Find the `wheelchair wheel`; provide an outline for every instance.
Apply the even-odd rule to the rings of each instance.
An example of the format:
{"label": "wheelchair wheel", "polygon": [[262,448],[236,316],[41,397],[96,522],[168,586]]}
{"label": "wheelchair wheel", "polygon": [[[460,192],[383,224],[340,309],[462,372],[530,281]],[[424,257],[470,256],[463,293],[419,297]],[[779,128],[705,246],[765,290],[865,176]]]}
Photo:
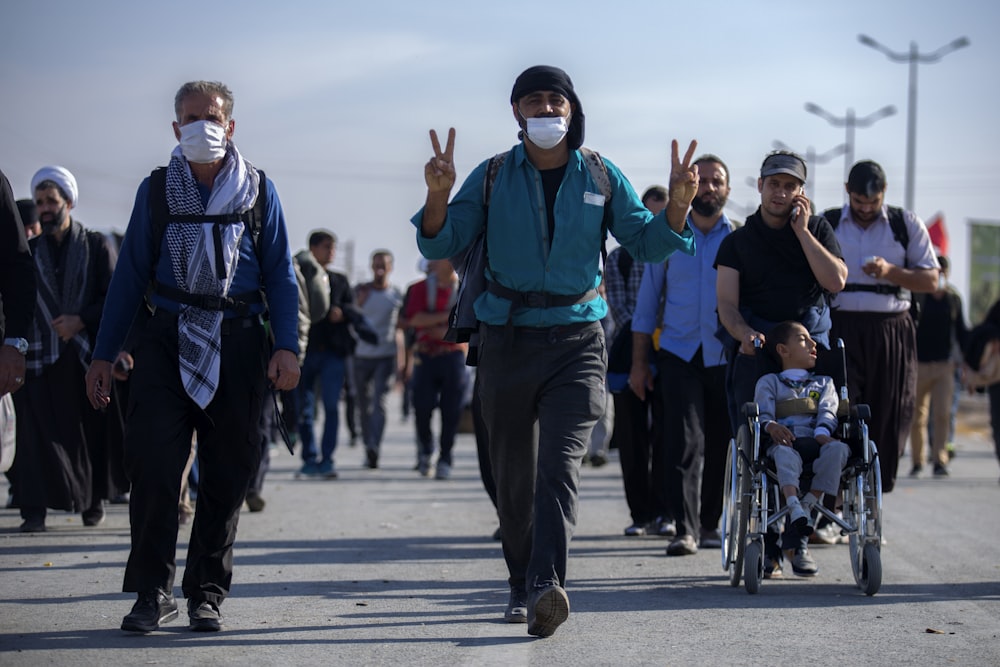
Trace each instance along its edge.
{"label": "wheelchair wheel", "polygon": [[862,551],[860,566],[860,572],[857,577],[859,586],[867,596],[872,596],[877,593],[881,585],[882,573],[880,550],[875,544],[865,544]]}
{"label": "wheelchair wheel", "polygon": [[750,594],[756,594],[759,590],[761,581],[763,577],[763,545],[761,541],[754,539],[746,547],[744,574],[744,583],[746,591]]}
{"label": "wheelchair wheel", "polygon": [[882,535],[882,492],[880,467],[874,443],[869,443],[873,453],[871,459],[872,463],[866,472],[851,480],[845,494],[845,507],[850,509],[852,521],[857,528],[849,537],[849,546],[852,569],[856,583],[868,596],[874,595],[879,589],[881,582],[881,565],[880,554]]}
{"label": "wheelchair wheel", "polygon": [[727,455],[726,475],[724,490],[724,503],[722,519],[722,568],[730,573],[730,584],[734,587],[738,586],[742,575],[743,545],[745,541],[745,525],[742,520],[740,508],[743,494],[742,480],[745,474],[740,470],[742,465],[736,440],[731,439]]}

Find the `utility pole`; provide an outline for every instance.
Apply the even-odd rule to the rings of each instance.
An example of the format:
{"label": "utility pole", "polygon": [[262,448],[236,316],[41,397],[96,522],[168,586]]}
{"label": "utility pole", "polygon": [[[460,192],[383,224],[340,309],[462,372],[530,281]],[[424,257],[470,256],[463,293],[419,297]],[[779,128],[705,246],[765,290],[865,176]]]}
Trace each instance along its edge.
{"label": "utility pole", "polygon": [[904,202],[905,209],[914,210],[916,143],[917,85],[917,65],[936,63],[949,53],[969,45],[969,40],[964,36],[956,39],[933,52],[925,54],[920,53],[917,43],[911,40],[909,51],[901,53],[893,51],[866,35],[862,34],[858,36],[859,42],[884,54],[893,62],[908,63],[909,67],[908,88],[908,111],[907,124],[905,193]]}
{"label": "utility pole", "polygon": [[849,171],[854,162],[855,148],[855,128],[859,127],[863,129],[869,127],[877,121],[895,114],[897,109],[892,105],[888,105],[862,118],[858,118],[852,108],[848,108],[844,117],[837,117],[814,103],[809,102],[805,103],[805,110],[822,118],[836,127],[846,127],[845,146],[845,158],[844,181],[846,182]]}

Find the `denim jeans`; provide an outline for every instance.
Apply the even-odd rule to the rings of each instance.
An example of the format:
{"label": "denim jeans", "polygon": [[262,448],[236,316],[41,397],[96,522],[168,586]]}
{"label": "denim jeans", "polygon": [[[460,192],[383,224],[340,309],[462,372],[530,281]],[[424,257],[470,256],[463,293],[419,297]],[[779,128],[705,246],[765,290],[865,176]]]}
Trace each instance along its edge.
{"label": "denim jeans", "polygon": [[314,463],[317,459],[317,451],[314,430],[314,423],[316,407],[316,386],[319,385],[324,406],[325,418],[324,430],[321,442],[321,462],[332,462],[337,443],[339,423],[338,404],[345,377],[345,358],[330,351],[314,351],[307,352],[302,369],[300,384],[300,414],[299,429],[302,446],[302,458],[305,463]]}
{"label": "denim jeans", "polygon": [[376,358],[365,358],[355,357],[353,361],[355,386],[361,419],[362,438],[367,451],[379,453],[386,420],[386,405],[389,382],[395,370],[397,359],[393,356]]}

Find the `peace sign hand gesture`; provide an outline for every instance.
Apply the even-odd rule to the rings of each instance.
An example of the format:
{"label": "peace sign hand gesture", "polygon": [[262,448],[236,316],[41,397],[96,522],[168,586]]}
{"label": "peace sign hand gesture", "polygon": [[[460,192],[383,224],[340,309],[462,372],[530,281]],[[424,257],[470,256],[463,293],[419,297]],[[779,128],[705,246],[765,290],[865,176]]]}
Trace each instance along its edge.
{"label": "peace sign hand gesture", "polygon": [[698,192],[700,179],[698,165],[691,165],[691,160],[697,145],[697,141],[692,139],[682,162],[679,158],[679,148],[677,140],[673,140],[671,149],[671,169],[668,189],[669,203],[679,209],[683,208],[686,213],[688,207]]}
{"label": "peace sign hand gesture", "polygon": [[455,129],[450,127],[445,150],[442,152],[439,140],[435,130],[430,130],[430,138],[435,155],[425,164],[425,179],[428,189],[428,193],[440,192],[449,193],[456,180],[456,174],[453,160],[455,137]]}

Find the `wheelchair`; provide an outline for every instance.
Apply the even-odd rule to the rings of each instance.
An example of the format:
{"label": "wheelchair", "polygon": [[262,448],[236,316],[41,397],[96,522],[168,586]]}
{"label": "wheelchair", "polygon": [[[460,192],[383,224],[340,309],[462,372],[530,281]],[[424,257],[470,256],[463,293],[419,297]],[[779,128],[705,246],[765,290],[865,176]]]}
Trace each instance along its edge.
{"label": "wheelchair", "polygon": [[[758,593],[763,576],[765,533],[778,528],[791,510],[782,506],[782,497],[773,464],[762,448],[758,405],[750,401],[741,408],[746,423],[741,424],[735,438],[731,439],[727,459],[722,522],[722,566],[729,574],[731,586],[738,587],[742,576],[746,591],[751,594]],[[820,503],[815,506],[819,514],[826,517],[848,537],[851,564],[856,585],[868,596],[876,595],[881,585],[882,491],[879,459],[876,444],[869,439],[867,420],[871,420],[869,405],[851,405],[846,387],[846,358],[843,340],[837,340],[833,348],[822,356],[815,372],[832,376],[839,390],[838,429],[832,436],[850,445],[851,454],[841,476],[840,489],[843,499],[843,518]],[[781,404],[775,410],[781,416]]]}

